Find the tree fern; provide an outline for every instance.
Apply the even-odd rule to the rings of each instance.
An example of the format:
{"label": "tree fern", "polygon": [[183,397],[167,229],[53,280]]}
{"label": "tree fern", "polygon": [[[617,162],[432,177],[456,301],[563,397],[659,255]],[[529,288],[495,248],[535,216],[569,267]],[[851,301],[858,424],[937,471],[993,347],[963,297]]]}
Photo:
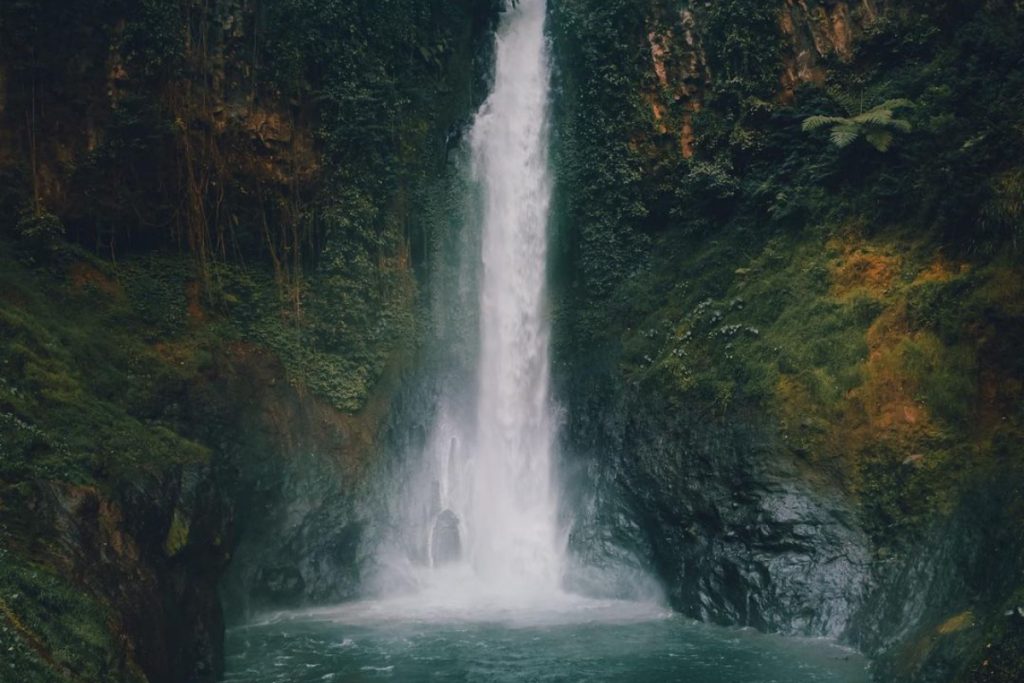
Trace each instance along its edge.
{"label": "tree fern", "polygon": [[860,130],[856,125],[848,124],[835,125],[831,130],[830,137],[831,142],[841,149],[854,142],[860,136]]}
{"label": "tree fern", "polygon": [[893,112],[889,110],[875,108],[850,118],[850,120],[855,123],[861,125],[866,125],[887,126],[893,119]]}
{"label": "tree fern", "polygon": [[864,136],[867,141],[879,151],[884,152],[888,150],[894,140],[891,131],[879,129],[880,130],[872,130],[865,132]]}
{"label": "tree fern", "polygon": [[888,99],[874,108],[876,109],[882,109],[893,110],[901,108],[911,108],[916,105],[911,100],[904,98]]}
{"label": "tree fern", "polygon": [[912,129],[910,122],[904,119],[895,118],[895,110],[914,106],[910,100],[900,98],[888,100],[867,110],[855,114],[850,111],[851,98],[845,95],[835,94],[834,98],[847,109],[850,115],[846,117],[818,115],[809,117],[802,122],[803,131],[812,131],[826,127],[830,128],[830,142],[840,148],[846,147],[862,137],[878,151],[885,152],[891,147],[895,137],[894,133],[909,133]]}
{"label": "tree fern", "polygon": [[803,131],[808,131],[815,130],[824,126],[837,124],[845,122],[847,120],[842,117],[816,115],[805,119],[802,125]]}

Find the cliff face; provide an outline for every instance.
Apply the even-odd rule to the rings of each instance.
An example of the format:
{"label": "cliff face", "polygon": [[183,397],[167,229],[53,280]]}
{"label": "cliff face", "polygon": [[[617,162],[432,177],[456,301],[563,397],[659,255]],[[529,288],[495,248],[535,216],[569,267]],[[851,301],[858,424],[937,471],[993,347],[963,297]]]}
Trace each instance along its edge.
{"label": "cliff face", "polygon": [[224,622],[259,610],[343,599],[356,590],[364,552],[367,478],[398,379],[427,327],[429,255],[445,236],[447,153],[485,90],[488,38],[499,5],[492,2],[102,2],[9,2],[0,9],[0,238],[4,253],[0,267],[0,646],[22,680],[215,680],[221,671]]}
{"label": "cliff face", "polygon": [[[679,137],[679,152],[686,158],[693,158],[695,137],[692,114],[699,113],[715,77],[704,46],[705,36],[701,21],[702,9],[682,3],[653,4],[646,14],[647,41],[650,49],[650,61],[656,80],[643,95],[650,105],[656,133],[668,135],[670,130]],[[825,63],[834,59],[846,64],[853,60],[856,40],[878,23],[881,17],[879,5],[871,0],[851,4],[846,2],[823,3],[786,1],[782,7],[772,8],[777,16],[779,35],[766,34],[761,37],[767,44],[781,40],[777,56],[780,61],[779,83],[776,97],[783,102],[792,103],[797,88],[806,84],[824,85],[827,78]],[[721,67],[728,70],[731,65],[725,64]]]}
{"label": "cliff face", "polygon": [[[560,3],[552,9],[559,78],[556,162],[559,173],[558,374],[569,417],[565,448],[575,456],[579,516],[572,539],[578,551],[609,567],[653,566],[675,607],[694,617],[779,631],[838,636],[873,655],[878,680],[1011,680],[1020,675],[1019,622],[1012,614],[1021,597],[1021,369],[1015,348],[1022,333],[1017,216],[1020,137],[1016,131],[1022,15],[1013,3],[950,3],[736,2]],[[891,135],[869,136],[871,121],[899,119]],[[802,129],[805,119],[832,116],[825,135]]]}

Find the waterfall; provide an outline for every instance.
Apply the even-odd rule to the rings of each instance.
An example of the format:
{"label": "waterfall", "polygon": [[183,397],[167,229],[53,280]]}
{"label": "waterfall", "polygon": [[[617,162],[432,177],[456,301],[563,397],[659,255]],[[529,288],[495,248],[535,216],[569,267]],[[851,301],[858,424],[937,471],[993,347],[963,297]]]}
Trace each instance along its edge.
{"label": "waterfall", "polygon": [[563,571],[564,542],[560,539],[553,462],[556,427],[550,395],[549,327],[545,288],[548,220],[552,181],[548,163],[548,120],[549,70],[544,0],[521,0],[504,14],[496,35],[495,81],[491,94],[478,111],[468,138],[472,188],[480,204],[464,228],[475,277],[477,347],[468,362],[476,365],[446,385],[419,473],[404,493],[406,545],[422,548],[418,582],[440,594],[474,592],[519,600],[558,593]]}
{"label": "waterfall", "polygon": [[545,294],[547,236],[551,183],[547,157],[549,66],[544,30],[545,0],[523,0],[507,15],[498,32],[494,90],[478,114],[470,137],[474,175],[483,186],[482,265],[480,281],[480,345],[475,452],[463,454],[461,466],[472,468],[471,489],[464,503],[469,558],[483,576],[503,581],[527,580],[540,585],[556,586],[560,576],[555,489],[552,483],[552,453],[555,429],[549,395],[549,331]]}

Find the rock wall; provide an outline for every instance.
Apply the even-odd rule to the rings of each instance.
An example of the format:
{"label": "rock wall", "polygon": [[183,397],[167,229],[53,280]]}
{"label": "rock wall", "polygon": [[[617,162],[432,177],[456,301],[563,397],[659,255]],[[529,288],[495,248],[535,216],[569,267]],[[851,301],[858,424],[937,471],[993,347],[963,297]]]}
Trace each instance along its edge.
{"label": "rock wall", "polygon": [[[222,671],[223,623],[216,585],[230,552],[225,542],[231,521],[224,502],[211,487],[209,468],[191,467],[121,483],[115,490],[35,481],[16,491],[5,490],[5,551],[51,569],[96,600],[113,637],[107,641],[113,651],[99,651],[94,636],[79,635],[79,652],[71,639],[58,659],[47,654],[54,644],[26,619],[17,616],[30,594],[7,596],[3,610],[13,631],[5,632],[5,651],[15,653],[11,665],[20,667],[23,647],[32,650],[46,665],[38,679],[29,668],[22,673],[30,680],[88,680],[89,672],[102,675],[104,680],[137,680],[166,681],[215,680]],[[45,617],[56,623],[71,617],[57,613]]]}
{"label": "rock wall", "polygon": [[[86,485],[39,478],[3,487],[2,564],[0,576],[24,592],[2,602],[9,630],[3,632],[4,644],[42,669],[36,679],[25,663],[28,680],[97,675],[103,680],[214,681],[222,674],[224,620],[241,620],[260,611],[336,601],[353,595],[360,583],[362,527],[369,515],[360,497],[379,426],[394,386],[385,382],[366,411],[357,416],[343,414],[290,384],[280,362],[268,353],[242,344],[221,350],[213,364],[170,397],[184,413],[180,419],[191,438],[211,445],[206,462],[180,466],[152,462],[147,472]],[[33,583],[42,571],[82,593],[88,614],[52,612],[54,598]],[[99,631],[84,642],[74,641],[80,619]]]}
{"label": "rock wall", "polygon": [[[985,232],[984,205],[961,199],[954,223],[924,208],[928,191],[953,198],[961,182],[929,176],[928,169],[989,165],[1021,136],[993,134],[994,145],[956,161],[960,144],[933,123],[957,106],[929,94],[969,82],[993,87],[984,111],[957,113],[959,123],[1001,127],[1017,115],[1001,108],[1003,78],[1018,83],[1020,71],[999,61],[1020,49],[1021,9],[1012,3],[818,2],[595,2],[565,0],[552,10],[558,70],[556,160],[560,192],[557,219],[555,377],[568,417],[564,442],[573,551],[597,569],[574,580],[623,595],[646,567],[659,578],[673,607],[694,618],[787,633],[834,636],[868,653],[878,681],[1013,681],[1020,677],[1021,545],[1021,414],[1006,399],[1016,395],[1022,368],[1005,346],[1022,333],[1017,249],[1006,233]],[[886,153],[858,143],[843,149],[801,128],[811,115],[853,116],[897,96],[914,100],[913,132]],[[906,188],[899,211],[881,210],[886,192]],[[998,46],[981,59],[970,57],[980,45]]]}
{"label": "rock wall", "polygon": [[[573,389],[566,447],[587,461],[593,474],[576,485],[594,489],[589,515],[577,520],[570,540],[575,552],[600,565],[616,565],[615,551],[629,548],[661,578],[672,606],[685,614],[706,621],[801,635],[843,636],[865,597],[870,563],[870,541],[858,525],[856,509],[834,487],[811,476],[788,452],[772,422],[752,411],[718,417],[702,414],[700,405],[682,411],[656,396],[617,387],[607,379],[599,390],[594,381]],[[596,536],[627,539],[616,549],[593,543]]]}
{"label": "rock wall", "polygon": [[0,280],[0,359],[0,628],[0,646],[23,680],[213,681],[221,675],[224,624],[266,610],[343,600],[359,590],[373,516],[371,472],[379,465],[380,431],[429,322],[433,245],[450,237],[444,194],[450,171],[448,154],[483,94],[497,2],[303,3],[187,0],[173,3],[9,3],[0,7]]}

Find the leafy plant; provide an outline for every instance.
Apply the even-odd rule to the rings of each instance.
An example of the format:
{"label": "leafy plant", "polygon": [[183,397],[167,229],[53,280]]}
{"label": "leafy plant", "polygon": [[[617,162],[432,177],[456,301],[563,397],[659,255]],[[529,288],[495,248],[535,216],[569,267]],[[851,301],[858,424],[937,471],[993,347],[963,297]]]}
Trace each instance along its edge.
{"label": "leafy plant", "polygon": [[830,141],[839,148],[846,147],[862,137],[878,151],[885,152],[890,148],[894,140],[894,134],[911,132],[912,127],[909,121],[895,117],[895,110],[915,106],[909,99],[890,99],[872,108],[846,117],[818,115],[809,117],[803,121],[802,129],[807,132],[830,127]]}

